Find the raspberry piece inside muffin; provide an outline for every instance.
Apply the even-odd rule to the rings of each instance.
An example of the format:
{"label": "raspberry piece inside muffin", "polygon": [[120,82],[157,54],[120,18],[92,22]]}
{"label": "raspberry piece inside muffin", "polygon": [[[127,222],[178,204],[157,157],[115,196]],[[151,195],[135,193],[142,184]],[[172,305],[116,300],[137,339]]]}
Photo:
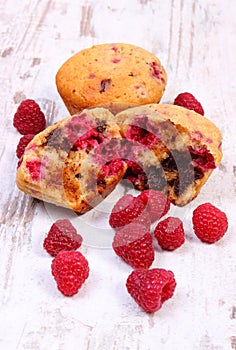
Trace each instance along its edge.
{"label": "raspberry piece inside muffin", "polygon": [[143,170],[142,167],[133,161],[131,160],[127,160],[126,162],[127,166],[128,166],[126,171],[124,177],[128,182],[128,183],[133,185],[134,187],[134,188],[138,189],[140,186],[145,187],[145,186],[147,182],[147,178],[146,174]]}
{"label": "raspberry piece inside muffin", "polygon": [[82,136],[75,142],[73,146],[73,150],[84,149],[90,150],[92,149],[98,144],[102,143],[103,139],[103,138],[102,134],[98,131],[97,132],[97,128],[90,130]]}
{"label": "raspberry piece inside muffin", "polygon": [[35,160],[27,161],[26,164],[26,168],[27,168],[32,179],[36,181],[41,179],[42,173],[42,171],[44,167],[44,162],[40,159],[33,159]]}
{"label": "raspberry piece inside muffin", "polygon": [[[204,183],[221,159],[222,155],[221,150],[221,136],[219,130],[206,118],[198,115],[199,124],[194,122],[195,112],[175,105],[156,105],[131,108],[118,114],[117,117],[123,121],[122,126],[122,134],[132,143],[131,152],[126,156],[129,161],[125,176],[133,183],[135,188],[142,191],[146,189],[154,189],[160,191],[165,192],[174,204],[183,206],[196,197]],[[141,172],[133,163],[137,163],[142,170]],[[210,129],[215,136],[211,137]]]}
{"label": "raspberry piece inside muffin", "polygon": [[153,62],[149,63],[149,64],[152,70],[152,74],[154,78],[159,79],[164,83],[165,83],[165,80],[162,74],[162,70],[161,72],[160,68],[156,62]]}
{"label": "raspberry piece inside muffin", "polygon": [[210,152],[205,148],[193,149],[195,148],[191,147],[189,149],[193,162],[193,165],[198,169],[204,170],[215,169],[216,167],[215,163],[214,158]]}
{"label": "raspberry piece inside muffin", "polygon": [[159,139],[158,136],[160,135],[158,131],[152,123],[148,120],[147,116],[143,115],[144,116],[140,116],[136,117],[131,125],[129,125],[127,132],[125,136],[128,140],[130,140],[138,142],[150,148],[156,143],[157,143]]}

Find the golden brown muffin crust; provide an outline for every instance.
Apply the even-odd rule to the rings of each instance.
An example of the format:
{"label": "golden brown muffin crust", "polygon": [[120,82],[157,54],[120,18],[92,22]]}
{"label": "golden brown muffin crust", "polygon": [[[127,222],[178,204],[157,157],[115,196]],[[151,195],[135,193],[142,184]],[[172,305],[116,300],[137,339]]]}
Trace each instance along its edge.
{"label": "golden brown muffin crust", "polygon": [[115,111],[119,111],[127,108],[133,106],[159,102],[165,89],[167,79],[167,75],[158,58],[148,51],[140,47],[133,45],[121,43],[105,44],[95,45],[79,52],[70,58],[61,66],[56,75],[56,83],[58,91],[70,113],[73,114],[85,108],[98,106],[102,106]]}

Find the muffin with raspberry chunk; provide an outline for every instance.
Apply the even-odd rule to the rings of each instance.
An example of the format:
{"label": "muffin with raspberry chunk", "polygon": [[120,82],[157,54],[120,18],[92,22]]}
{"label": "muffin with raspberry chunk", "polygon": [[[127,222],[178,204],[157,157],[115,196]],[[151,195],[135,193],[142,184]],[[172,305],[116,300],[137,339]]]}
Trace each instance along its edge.
{"label": "muffin with raspberry chunk", "polygon": [[[177,205],[181,206],[185,205],[196,197],[212,172],[220,162],[222,157],[221,144],[221,134],[219,130],[210,120],[194,111],[176,105],[160,104],[153,104],[144,106],[131,108],[119,113],[116,117],[120,121],[122,136],[133,146],[126,155],[128,159],[127,163],[128,167],[124,176],[139,190],[150,188],[167,193],[171,202]],[[140,179],[140,173],[134,170],[139,168],[142,169],[142,175]],[[133,166],[134,163],[138,164],[138,168]]]}
{"label": "muffin with raspberry chunk", "polygon": [[49,127],[35,136],[27,146],[17,169],[16,182],[20,190],[36,198],[64,207],[72,209],[81,214],[91,209],[104,199],[115,187],[123,177],[127,166],[125,161],[122,160],[119,155],[119,150],[121,146],[121,137],[118,126],[113,120],[114,116],[107,110],[103,108],[94,108],[96,109],[86,110],[71,117],[66,118]]}

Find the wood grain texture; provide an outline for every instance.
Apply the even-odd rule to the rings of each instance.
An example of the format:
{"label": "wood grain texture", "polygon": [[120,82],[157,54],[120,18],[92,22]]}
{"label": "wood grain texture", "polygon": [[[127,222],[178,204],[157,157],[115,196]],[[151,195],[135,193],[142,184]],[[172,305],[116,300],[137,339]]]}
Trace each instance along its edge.
{"label": "wood grain texture", "polygon": [[[0,2],[0,105],[1,115],[0,162],[1,166],[0,189],[0,349],[61,350],[157,350],[225,350],[236,349],[236,277],[235,230],[236,180],[235,137],[236,83],[235,54],[236,50],[235,1],[227,0],[186,1],[182,0],[123,0],[117,1],[85,0],[81,1],[59,0],[9,0]],[[15,183],[15,171],[17,164],[15,150],[20,136],[12,125],[13,115],[20,101],[26,98],[36,98],[45,114],[49,125],[66,116],[67,112],[56,90],[55,75],[61,64],[74,53],[93,44],[116,41],[133,43],[151,51],[159,57],[168,72],[168,83],[162,102],[171,102],[179,92],[190,91],[202,102],[206,114],[222,129],[224,160],[205,186],[197,199],[185,208],[172,208],[171,214],[181,217],[185,221],[186,244],[174,252],[168,253],[158,250],[154,266],[174,270],[177,282],[176,294],[155,314],[151,315],[143,313],[125,291],[125,281],[131,269],[118,259],[109,248],[94,247],[85,244],[81,249],[90,262],[90,277],[78,295],[68,299],[58,292],[50,272],[51,259],[43,249],[43,239],[56,217],[69,216],[75,223],[79,221],[72,214],[28,197],[17,189]],[[192,210],[199,204],[209,200],[227,212],[229,220],[229,229],[226,236],[214,246],[203,245],[193,235],[191,224]],[[95,235],[103,235],[102,228],[94,227]],[[110,205],[115,200],[115,196],[110,199]]]}

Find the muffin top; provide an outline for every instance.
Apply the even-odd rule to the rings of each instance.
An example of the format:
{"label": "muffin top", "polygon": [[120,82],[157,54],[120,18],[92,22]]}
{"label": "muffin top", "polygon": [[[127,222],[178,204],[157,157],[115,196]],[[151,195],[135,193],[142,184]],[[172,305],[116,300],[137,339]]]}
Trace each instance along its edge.
{"label": "muffin top", "polygon": [[159,59],[153,54],[142,48],[134,45],[121,43],[112,43],[92,46],[77,53],[66,61],[57,72],[56,79],[56,83],[58,91],[71,114],[88,107],[102,106],[104,107],[117,106],[118,110],[133,106],[151,103],[156,103],[160,101],[165,89],[167,78],[165,70],[162,66]]}

